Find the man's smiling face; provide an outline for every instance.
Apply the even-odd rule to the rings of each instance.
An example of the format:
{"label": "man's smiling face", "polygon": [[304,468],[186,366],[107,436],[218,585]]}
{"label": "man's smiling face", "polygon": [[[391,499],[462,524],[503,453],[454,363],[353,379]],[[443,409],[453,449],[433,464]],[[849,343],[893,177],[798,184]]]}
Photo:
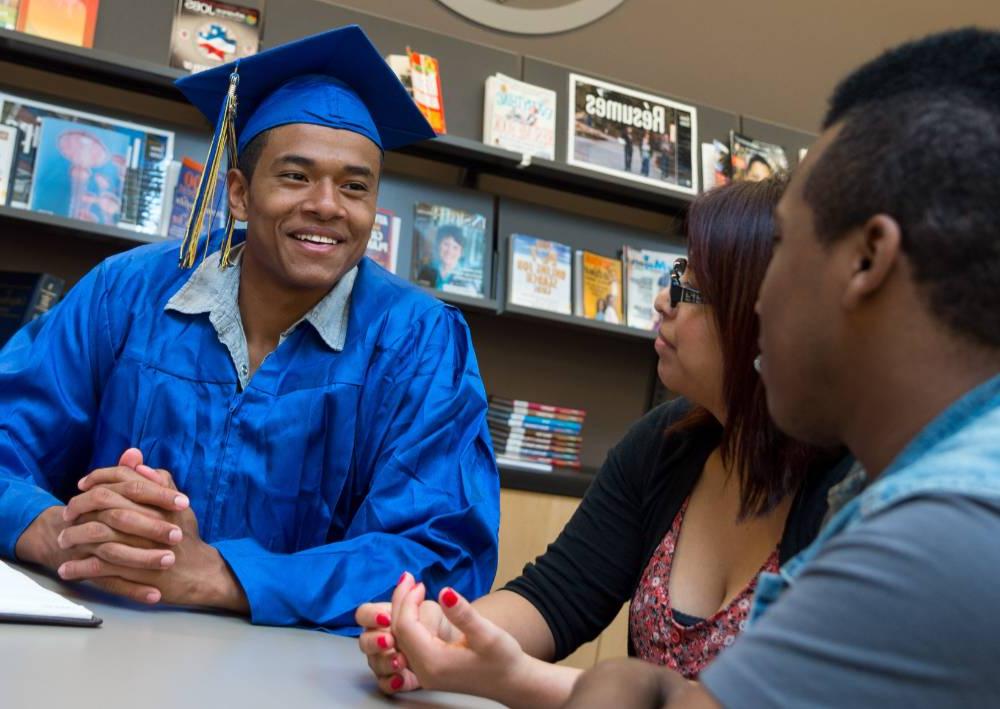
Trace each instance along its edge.
{"label": "man's smiling face", "polygon": [[235,217],[247,222],[246,258],[251,258],[278,283],[292,290],[329,290],[363,258],[373,225],[381,166],[381,151],[371,140],[355,132],[308,124],[289,124],[269,130],[249,183],[239,171],[230,176],[230,204]]}

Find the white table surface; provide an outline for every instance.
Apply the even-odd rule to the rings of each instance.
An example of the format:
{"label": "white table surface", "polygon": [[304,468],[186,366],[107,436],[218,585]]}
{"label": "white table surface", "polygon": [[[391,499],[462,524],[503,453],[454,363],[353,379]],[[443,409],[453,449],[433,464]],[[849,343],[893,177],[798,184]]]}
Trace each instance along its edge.
{"label": "white table surface", "polygon": [[89,608],[104,621],[99,629],[0,623],[0,707],[7,709],[50,707],[71,709],[249,708],[307,709],[313,707],[411,707],[423,709],[442,707],[496,708],[501,705],[471,696],[421,691],[390,699],[380,694],[354,639],[309,630],[255,626],[238,617],[168,608],[145,608],[75,585],[69,585],[17,564],[11,565],[44,585]]}

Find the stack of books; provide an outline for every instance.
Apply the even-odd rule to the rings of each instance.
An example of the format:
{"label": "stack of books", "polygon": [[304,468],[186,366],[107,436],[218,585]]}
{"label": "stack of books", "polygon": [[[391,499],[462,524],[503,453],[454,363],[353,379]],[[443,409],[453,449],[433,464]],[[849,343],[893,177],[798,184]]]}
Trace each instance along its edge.
{"label": "stack of books", "polygon": [[550,405],[527,401],[507,399],[490,396],[487,418],[497,457],[498,465],[508,467],[550,472],[555,468],[580,469],[580,448],[582,444],[582,428],[586,414],[584,410]]}

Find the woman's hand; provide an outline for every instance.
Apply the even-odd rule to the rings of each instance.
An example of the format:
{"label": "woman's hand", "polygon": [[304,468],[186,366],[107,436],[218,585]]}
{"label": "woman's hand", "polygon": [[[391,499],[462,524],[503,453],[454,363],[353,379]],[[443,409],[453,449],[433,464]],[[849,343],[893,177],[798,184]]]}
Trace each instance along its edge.
{"label": "woman's hand", "polygon": [[[409,668],[406,655],[398,649],[392,626],[393,602],[365,603],[356,610],[355,620],[362,630],[359,640],[359,648],[365,656],[381,690],[387,694],[418,689],[421,685],[417,677]],[[425,601],[419,605],[418,614],[419,622],[433,635],[445,642],[461,642],[465,638],[447,619],[438,603],[431,601]],[[402,599],[401,589],[404,579],[409,578],[411,589],[414,581],[409,574],[403,574],[393,599]]]}
{"label": "woman's hand", "polygon": [[[513,636],[481,615],[464,598],[451,588],[444,588],[439,595],[437,604],[425,600],[426,588],[405,573],[393,595],[390,623],[395,647],[406,659],[406,669],[390,679],[389,689],[410,689],[419,686],[429,689],[469,693],[501,700],[518,694],[519,678],[527,675],[527,667],[531,661]],[[442,614],[435,633],[433,618],[438,611]],[[421,610],[428,605],[437,610]]]}

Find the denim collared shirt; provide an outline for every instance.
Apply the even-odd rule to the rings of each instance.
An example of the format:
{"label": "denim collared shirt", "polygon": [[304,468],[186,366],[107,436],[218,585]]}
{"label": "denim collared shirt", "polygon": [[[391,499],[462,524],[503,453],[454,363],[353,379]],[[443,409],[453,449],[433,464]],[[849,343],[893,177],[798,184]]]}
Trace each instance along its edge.
{"label": "denim collared shirt", "polygon": [[[227,348],[238,376],[241,389],[245,389],[250,379],[250,368],[248,347],[239,309],[239,292],[243,244],[235,247],[231,256],[233,265],[225,269],[218,268],[220,254],[217,252],[205,258],[181,289],[168,302],[164,308],[187,314],[207,313],[221,343]],[[347,332],[351,296],[358,270],[356,266],[343,276],[328,294],[298,321],[280,335],[279,345],[304,321],[309,322],[332,351],[343,351]]]}
{"label": "denim collared shirt", "polygon": [[959,495],[973,498],[1000,499],[1000,374],[974,388],[944,410],[909,443],[874,482],[861,492],[866,474],[859,468],[845,480],[845,498],[857,489],[859,493],[833,514],[813,543],[781,568],[779,574],[761,573],[750,618],[752,624],[792,585],[831,539],[880,512],[909,498],[929,494]]}

